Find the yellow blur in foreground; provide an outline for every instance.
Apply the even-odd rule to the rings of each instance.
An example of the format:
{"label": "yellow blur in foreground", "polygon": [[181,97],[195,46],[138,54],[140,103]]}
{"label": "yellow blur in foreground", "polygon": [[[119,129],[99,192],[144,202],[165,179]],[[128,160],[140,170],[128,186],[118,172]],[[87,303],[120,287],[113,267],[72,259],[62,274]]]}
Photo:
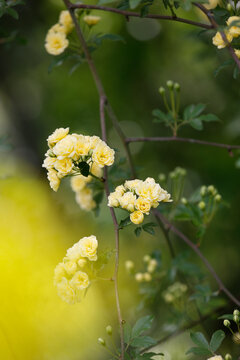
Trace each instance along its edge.
{"label": "yellow blur in foreground", "polygon": [[[0,180],[0,260],[1,286],[0,307],[1,311],[0,322],[0,359],[9,360],[51,360],[92,359],[98,350],[97,339],[108,316],[105,311],[102,297],[97,288],[93,286],[82,303],[73,305],[65,304],[58,298],[56,290],[53,286],[53,272],[56,265],[64,255],[69,244],[73,244],[78,239],[67,222],[62,221],[64,217],[56,207],[47,184],[43,184],[36,178],[24,174],[25,177],[19,175]],[[87,223],[81,223],[81,217],[78,226],[88,234]]]}

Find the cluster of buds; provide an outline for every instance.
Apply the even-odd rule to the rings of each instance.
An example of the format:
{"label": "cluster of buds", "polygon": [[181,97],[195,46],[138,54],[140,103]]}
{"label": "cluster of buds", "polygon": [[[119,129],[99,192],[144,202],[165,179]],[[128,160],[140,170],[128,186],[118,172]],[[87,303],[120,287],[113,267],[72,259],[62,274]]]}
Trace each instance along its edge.
{"label": "cluster of buds", "polygon": [[125,262],[125,267],[128,272],[133,275],[134,275],[136,281],[139,282],[148,282],[152,281],[154,274],[156,271],[158,267],[158,261],[154,258],[153,258],[149,255],[145,255],[143,258],[144,266],[145,268],[143,272],[136,272],[135,267],[135,265],[133,261],[129,260]]}
{"label": "cluster of buds", "polygon": [[240,343],[240,311],[237,309],[236,308],[233,312],[233,315],[230,317],[232,318],[234,323],[235,323],[237,327],[237,331],[235,332],[233,331],[231,327],[231,323],[230,320],[226,319],[223,322],[224,326],[225,326],[229,329],[233,336],[233,341],[237,344],[239,345]]}
{"label": "cluster of buds", "polygon": [[[223,35],[221,32],[217,32],[213,38],[212,41],[215,46],[219,49],[223,49],[224,48],[236,38],[240,37],[240,17],[238,16],[230,16],[226,22],[227,26],[227,28],[224,32],[225,36],[225,40]],[[240,49],[234,49],[237,57],[240,58]]]}
{"label": "cluster of buds", "polygon": [[77,302],[81,301],[84,291],[89,287],[90,283],[90,279],[92,275],[92,262],[97,261],[97,254],[98,242],[95,236],[91,234],[91,236],[80,239],[78,243],[74,244],[71,248],[68,249],[66,255],[61,263],[56,266],[54,274],[54,284],[57,288],[58,294],[62,300],[70,304],[73,304]]}
{"label": "cluster of buds", "polygon": [[125,181],[124,185],[118,186],[113,193],[110,194],[108,198],[108,206],[117,208],[119,207],[126,210],[130,213],[130,219],[132,223],[137,224],[142,223],[144,219],[144,215],[148,215],[152,207],[157,208],[160,202],[171,202],[170,195],[166,190],[162,189],[160,185],[156,183],[154,179],[149,177],[144,181],[138,179]]}
{"label": "cluster of buds", "polygon": [[175,282],[175,283],[168,287],[163,293],[163,298],[166,303],[174,305],[176,308],[180,308],[182,306],[184,298],[184,296],[186,293],[188,289],[187,285],[180,282]]}

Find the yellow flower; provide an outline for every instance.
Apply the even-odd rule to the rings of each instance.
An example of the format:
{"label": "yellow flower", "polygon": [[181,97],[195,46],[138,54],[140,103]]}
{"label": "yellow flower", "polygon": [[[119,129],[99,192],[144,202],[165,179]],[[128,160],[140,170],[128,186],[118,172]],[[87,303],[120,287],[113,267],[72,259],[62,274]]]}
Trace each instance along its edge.
{"label": "yellow flower", "polygon": [[140,187],[143,182],[144,181],[136,179],[134,180],[129,180],[125,181],[125,185],[124,183],[125,188],[126,188],[131,191],[135,190],[133,191],[136,191],[137,188],[139,185]]}
{"label": "yellow flower", "polygon": [[66,35],[67,34],[72,31],[72,30],[74,26],[71,16],[68,10],[63,10],[65,11],[61,11],[59,19],[59,23],[65,28]]}
{"label": "yellow flower", "polygon": [[208,3],[205,3],[203,4],[205,8],[210,9],[208,10],[212,9],[216,8],[216,7],[218,4],[219,0],[208,0]]}
{"label": "yellow flower", "polygon": [[129,260],[128,260],[125,262],[125,266],[126,270],[130,272],[133,271],[134,267],[135,266],[133,261]]}
{"label": "yellow flower", "polygon": [[50,147],[54,146],[57,142],[64,138],[69,132],[69,128],[58,128],[47,138],[48,146]]}
{"label": "yellow flower", "polygon": [[65,34],[59,32],[57,33],[51,32],[47,34],[45,45],[45,48],[48,53],[52,55],[59,55],[64,52],[64,50],[68,47],[69,43],[69,42],[66,38]]}
{"label": "yellow flower", "polygon": [[120,193],[118,194],[122,196],[126,191],[125,187],[122,185],[120,185],[116,187],[115,192]]}
{"label": "yellow flower", "polygon": [[68,262],[64,263],[64,267],[68,275],[71,275],[75,274],[75,273],[77,269],[77,265],[75,261],[66,261]]}
{"label": "yellow flower", "polygon": [[72,177],[71,178],[71,187],[74,192],[77,192],[82,190],[86,185],[86,183],[90,182],[92,179],[92,177],[90,176],[86,177],[82,175],[76,175]]}
{"label": "yellow flower", "polygon": [[240,50],[236,49],[235,48],[235,53],[240,60]]}
{"label": "yellow flower", "polygon": [[[233,38],[234,36],[234,38],[239,36],[240,34],[240,17],[238,16],[233,16],[229,17],[227,21],[227,25],[230,27],[229,29],[229,33]],[[236,24],[232,25],[231,24],[233,23],[236,22]]]}
{"label": "yellow flower", "polygon": [[89,139],[89,137],[81,135],[73,134],[73,137],[74,135],[76,139],[75,148],[75,153],[76,161],[80,156],[84,156],[89,154],[88,153],[91,148],[91,143]]}
{"label": "yellow flower", "polygon": [[75,153],[75,147],[76,139],[75,137],[71,135],[68,135],[61,140],[57,142],[53,149],[54,154],[61,160],[65,158],[66,157],[73,157]]}
{"label": "yellow flower", "polygon": [[109,147],[105,142],[101,141],[102,142],[98,143],[96,147],[93,151],[92,157],[93,161],[101,167],[106,166],[104,165],[111,166],[114,162],[114,154],[115,154],[114,150]]}
{"label": "yellow flower", "polygon": [[110,193],[110,195],[108,197],[108,206],[111,207],[118,207],[120,205],[119,200],[121,198],[121,194],[115,191],[116,192]]}
{"label": "yellow flower", "polygon": [[87,211],[91,211],[92,210],[96,207],[96,203],[93,199],[93,194],[92,189],[85,187],[84,188],[76,193],[76,201],[81,208],[82,209]]}
{"label": "yellow flower", "polygon": [[59,263],[56,267],[54,271],[54,285],[57,285],[57,283],[61,282],[64,277],[66,276],[65,265],[64,263]]}
{"label": "yellow flower", "polygon": [[83,290],[87,288],[90,284],[89,278],[87,274],[87,273],[81,271],[77,271],[70,281],[70,285],[78,290]]}
{"label": "yellow flower", "polygon": [[144,281],[149,282],[153,279],[152,278],[151,274],[150,274],[147,272],[143,274],[143,277]]}
{"label": "yellow flower", "polygon": [[91,173],[99,178],[101,178],[103,175],[103,170],[98,164],[94,163],[92,163],[91,168]]}
{"label": "yellow flower", "polygon": [[46,168],[48,170],[53,169],[56,159],[56,158],[48,156],[47,156],[44,161],[42,165],[42,167]]}
{"label": "yellow flower", "polygon": [[50,185],[51,188],[56,192],[58,189],[60,185],[60,180],[58,176],[57,171],[53,170],[55,169],[50,169],[48,172],[47,177],[49,181]]}
{"label": "yellow flower", "polygon": [[[215,36],[212,39],[213,44],[219,48],[217,49],[221,49],[226,47],[227,45],[228,44],[224,41],[220,32],[217,32]],[[226,32],[225,34],[228,41],[229,42],[231,42],[233,37],[232,36],[229,32]]]}
{"label": "yellow flower", "polygon": [[142,212],[140,211],[134,211],[134,212],[130,214],[130,218],[131,222],[138,225],[139,224],[143,222],[144,218],[144,216]]}
{"label": "yellow flower", "polygon": [[119,202],[122,208],[127,210],[131,212],[133,212],[135,208],[136,194],[135,196],[132,192],[128,191],[123,196],[119,198]]}
{"label": "yellow flower", "polygon": [[66,34],[66,30],[64,26],[58,23],[54,25],[49,29],[48,33],[61,33]]}
{"label": "yellow flower", "polygon": [[142,273],[136,273],[135,275],[135,279],[137,282],[141,282],[145,279],[144,278]]}
{"label": "yellow flower", "polygon": [[223,360],[222,356],[217,355],[215,356],[214,356],[210,358],[206,359],[209,360]]}
{"label": "yellow flower", "polygon": [[64,176],[71,173],[73,168],[73,163],[71,159],[69,158],[66,158],[62,159],[56,159],[56,160],[54,164],[55,169],[62,175]]}
{"label": "yellow flower", "polygon": [[144,198],[140,197],[135,201],[135,206],[137,210],[141,211],[143,213],[149,214],[149,212],[151,208],[151,202],[148,200]]}
{"label": "yellow flower", "polygon": [[92,236],[82,238],[79,242],[79,244],[81,255],[82,257],[86,257],[91,261],[96,261],[97,259],[97,254],[98,242],[95,236],[94,235],[90,235]]}
{"label": "yellow flower", "polygon": [[90,26],[95,25],[101,20],[101,17],[97,16],[89,15],[85,15],[83,19],[85,23],[86,23]]}
{"label": "yellow flower", "polygon": [[87,260],[85,259],[79,259],[78,262],[78,266],[81,268],[85,267],[86,263],[87,265]]}
{"label": "yellow flower", "polygon": [[76,302],[77,298],[76,299],[76,294],[73,288],[70,284],[68,280],[65,277],[57,286],[58,294],[61,298],[64,301],[70,304],[74,304]]}

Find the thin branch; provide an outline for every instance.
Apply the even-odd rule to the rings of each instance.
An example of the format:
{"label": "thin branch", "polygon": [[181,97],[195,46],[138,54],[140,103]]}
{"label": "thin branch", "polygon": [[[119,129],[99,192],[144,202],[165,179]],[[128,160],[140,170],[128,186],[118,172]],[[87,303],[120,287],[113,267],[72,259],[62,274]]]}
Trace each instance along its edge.
{"label": "thin branch", "polygon": [[163,224],[174,233],[190,247],[198,256],[203,262],[219,286],[219,290],[225,293],[228,298],[234,303],[238,306],[240,306],[240,302],[226,287],[212,266],[202,253],[198,247],[191,241],[190,241],[186,235],[185,235],[178,229],[173,225],[159,212],[156,213],[158,214],[156,214]]}
{"label": "thin branch", "polygon": [[[107,100],[104,90],[103,86],[99,77],[92,58],[89,51],[81,30],[80,26],[74,13],[74,9],[70,6],[70,2],[67,0],[63,0],[66,6],[69,11],[75,26],[78,37],[81,44],[87,60],[88,64],[93,76],[99,94],[100,104],[100,119],[102,135],[102,139],[107,143],[107,137],[105,117],[105,107]],[[118,286],[118,280],[119,258],[119,229],[118,224],[115,213],[113,208],[110,208],[110,212],[112,217],[114,227],[115,235],[115,246],[116,250],[115,259],[114,284],[115,290],[116,304],[118,317],[120,332],[121,350],[121,354],[120,359],[124,360],[124,343],[123,322],[120,305]],[[106,196],[109,196],[109,191],[108,174],[106,166],[104,169],[104,184]]]}
{"label": "thin branch", "polygon": [[[226,45],[229,52],[231,56],[234,60],[239,69],[240,69],[240,60],[235,53],[235,52],[231,44],[228,40],[224,31],[220,31],[220,33],[224,42]],[[202,4],[197,3],[193,3],[193,5],[195,5],[197,7],[206,15],[210,22],[212,26],[212,28],[217,29],[218,29],[218,25],[216,21],[215,20],[214,16],[211,11],[211,10],[206,9]]]}
{"label": "thin branch", "polygon": [[189,138],[185,138],[172,136],[173,137],[129,137],[124,140],[128,143],[135,142],[165,142],[170,141],[185,142],[190,143],[197,144],[214,147],[223,148],[228,150],[231,155],[231,150],[236,149],[240,149],[240,145],[233,145],[220,143],[212,142],[201,140]]}
{"label": "thin branch", "polygon": [[[130,17],[143,17],[140,13],[129,11],[122,10],[105,6],[96,5],[82,4],[73,4],[69,2],[69,8],[76,9],[91,9],[100,10],[104,11],[111,12],[122,15],[128,19]],[[211,25],[194,21],[187,19],[182,18],[172,15],[173,16],[165,15],[152,14],[148,14],[143,18],[157,19],[174,21],[184,23],[195,26],[201,27],[207,29],[212,29],[214,25]]]}

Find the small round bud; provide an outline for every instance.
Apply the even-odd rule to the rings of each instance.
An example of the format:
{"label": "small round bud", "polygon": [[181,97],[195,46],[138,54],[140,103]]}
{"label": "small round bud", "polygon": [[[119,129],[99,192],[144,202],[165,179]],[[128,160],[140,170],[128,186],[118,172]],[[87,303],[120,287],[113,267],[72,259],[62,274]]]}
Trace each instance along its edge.
{"label": "small round bud", "polygon": [[181,169],[179,172],[180,175],[182,176],[186,176],[186,170],[182,168]]}
{"label": "small round bud", "polygon": [[181,200],[181,202],[184,206],[185,205],[188,203],[187,199],[183,197]]}
{"label": "small round bud", "polygon": [[103,345],[101,346],[106,346],[105,340],[101,338],[98,338],[98,344]]}
{"label": "small round bud", "polygon": [[203,201],[199,202],[198,205],[199,209],[204,210],[206,206],[205,202]]}
{"label": "small round bud", "polygon": [[163,182],[164,181],[166,180],[166,175],[162,173],[158,175],[159,181]]}
{"label": "small round bud", "polygon": [[106,328],[106,331],[108,335],[112,335],[112,328],[109,324]]}
{"label": "small round bud", "polygon": [[232,10],[233,9],[231,4],[229,2],[227,5],[227,10],[231,12]]}
{"label": "small round bud", "polygon": [[222,198],[223,197],[219,194],[217,194],[217,196],[216,194],[214,198],[216,202],[220,202]]}
{"label": "small round bud", "polygon": [[130,260],[127,260],[125,263],[125,267],[127,271],[131,272],[134,268],[134,262]]}
{"label": "small round bud", "polygon": [[165,94],[165,88],[164,87],[160,87],[159,90],[160,95],[161,95]]}
{"label": "small round bud", "polygon": [[239,316],[237,315],[233,315],[233,318],[234,322],[239,323]]}
{"label": "small round bud", "polygon": [[158,264],[156,260],[157,259],[154,259],[150,260],[150,261],[147,269],[149,273],[153,273],[156,269]]}
{"label": "small round bud", "polygon": [[200,194],[202,197],[205,196],[207,188],[205,187],[207,186],[202,186],[200,190]]}
{"label": "small round bud", "polygon": [[151,256],[150,255],[146,255],[143,257],[143,261],[147,263],[151,260]]}
{"label": "small round bud", "polygon": [[168,88],[171,89],[172,89],[174,84],[172,80],[168,80],[167,83],[166,83]]}
{"label": "small round bud", "polygon": [[150,273],[147,272],[143,274],[143,278],[146,282],[150,282],[152,279],[152,277]]}
{"label": "small round bud", "polygon": [[230,354],[226,354],[224,359],[227,360],[232,360],[232,356]]}
{"label": "small round bud", "polygon": [[176,91],[180,91],[180,84],[178,83],[174,83],[174,88]]}
{"label": "small round bud", "polygon": [[240,344],[240,333],[238,332],[233,335],[233,340],[236,344]]}
{"label": "small round bud", "polygon": [[233,315],[240,316],[240,311],[237,309],[236,308],[233,312]]}
{"label": "small round bud", "polygon": [[169,177],[172,179],[176,178],[176,174],[173,170],[171,173],[170,171]]}
{"label": "small round bud", "polygon": [[145,279],[144,278],[142,273],[136,273],[135,275],[135,279],[137,282],[141,282]]}
{"label": "small round bud", "polygon": [[226,319],[223,321],[223,325],[227,327],[230,327],[230,321]]}
{"label": "small round bud", "polygon": [[211,186],[207,186],[209,187],[207,188],[209,193],[212,193],[210,194],[214,195],[216,194],[216,190],[214,186],[213,185],[209,185]]}

